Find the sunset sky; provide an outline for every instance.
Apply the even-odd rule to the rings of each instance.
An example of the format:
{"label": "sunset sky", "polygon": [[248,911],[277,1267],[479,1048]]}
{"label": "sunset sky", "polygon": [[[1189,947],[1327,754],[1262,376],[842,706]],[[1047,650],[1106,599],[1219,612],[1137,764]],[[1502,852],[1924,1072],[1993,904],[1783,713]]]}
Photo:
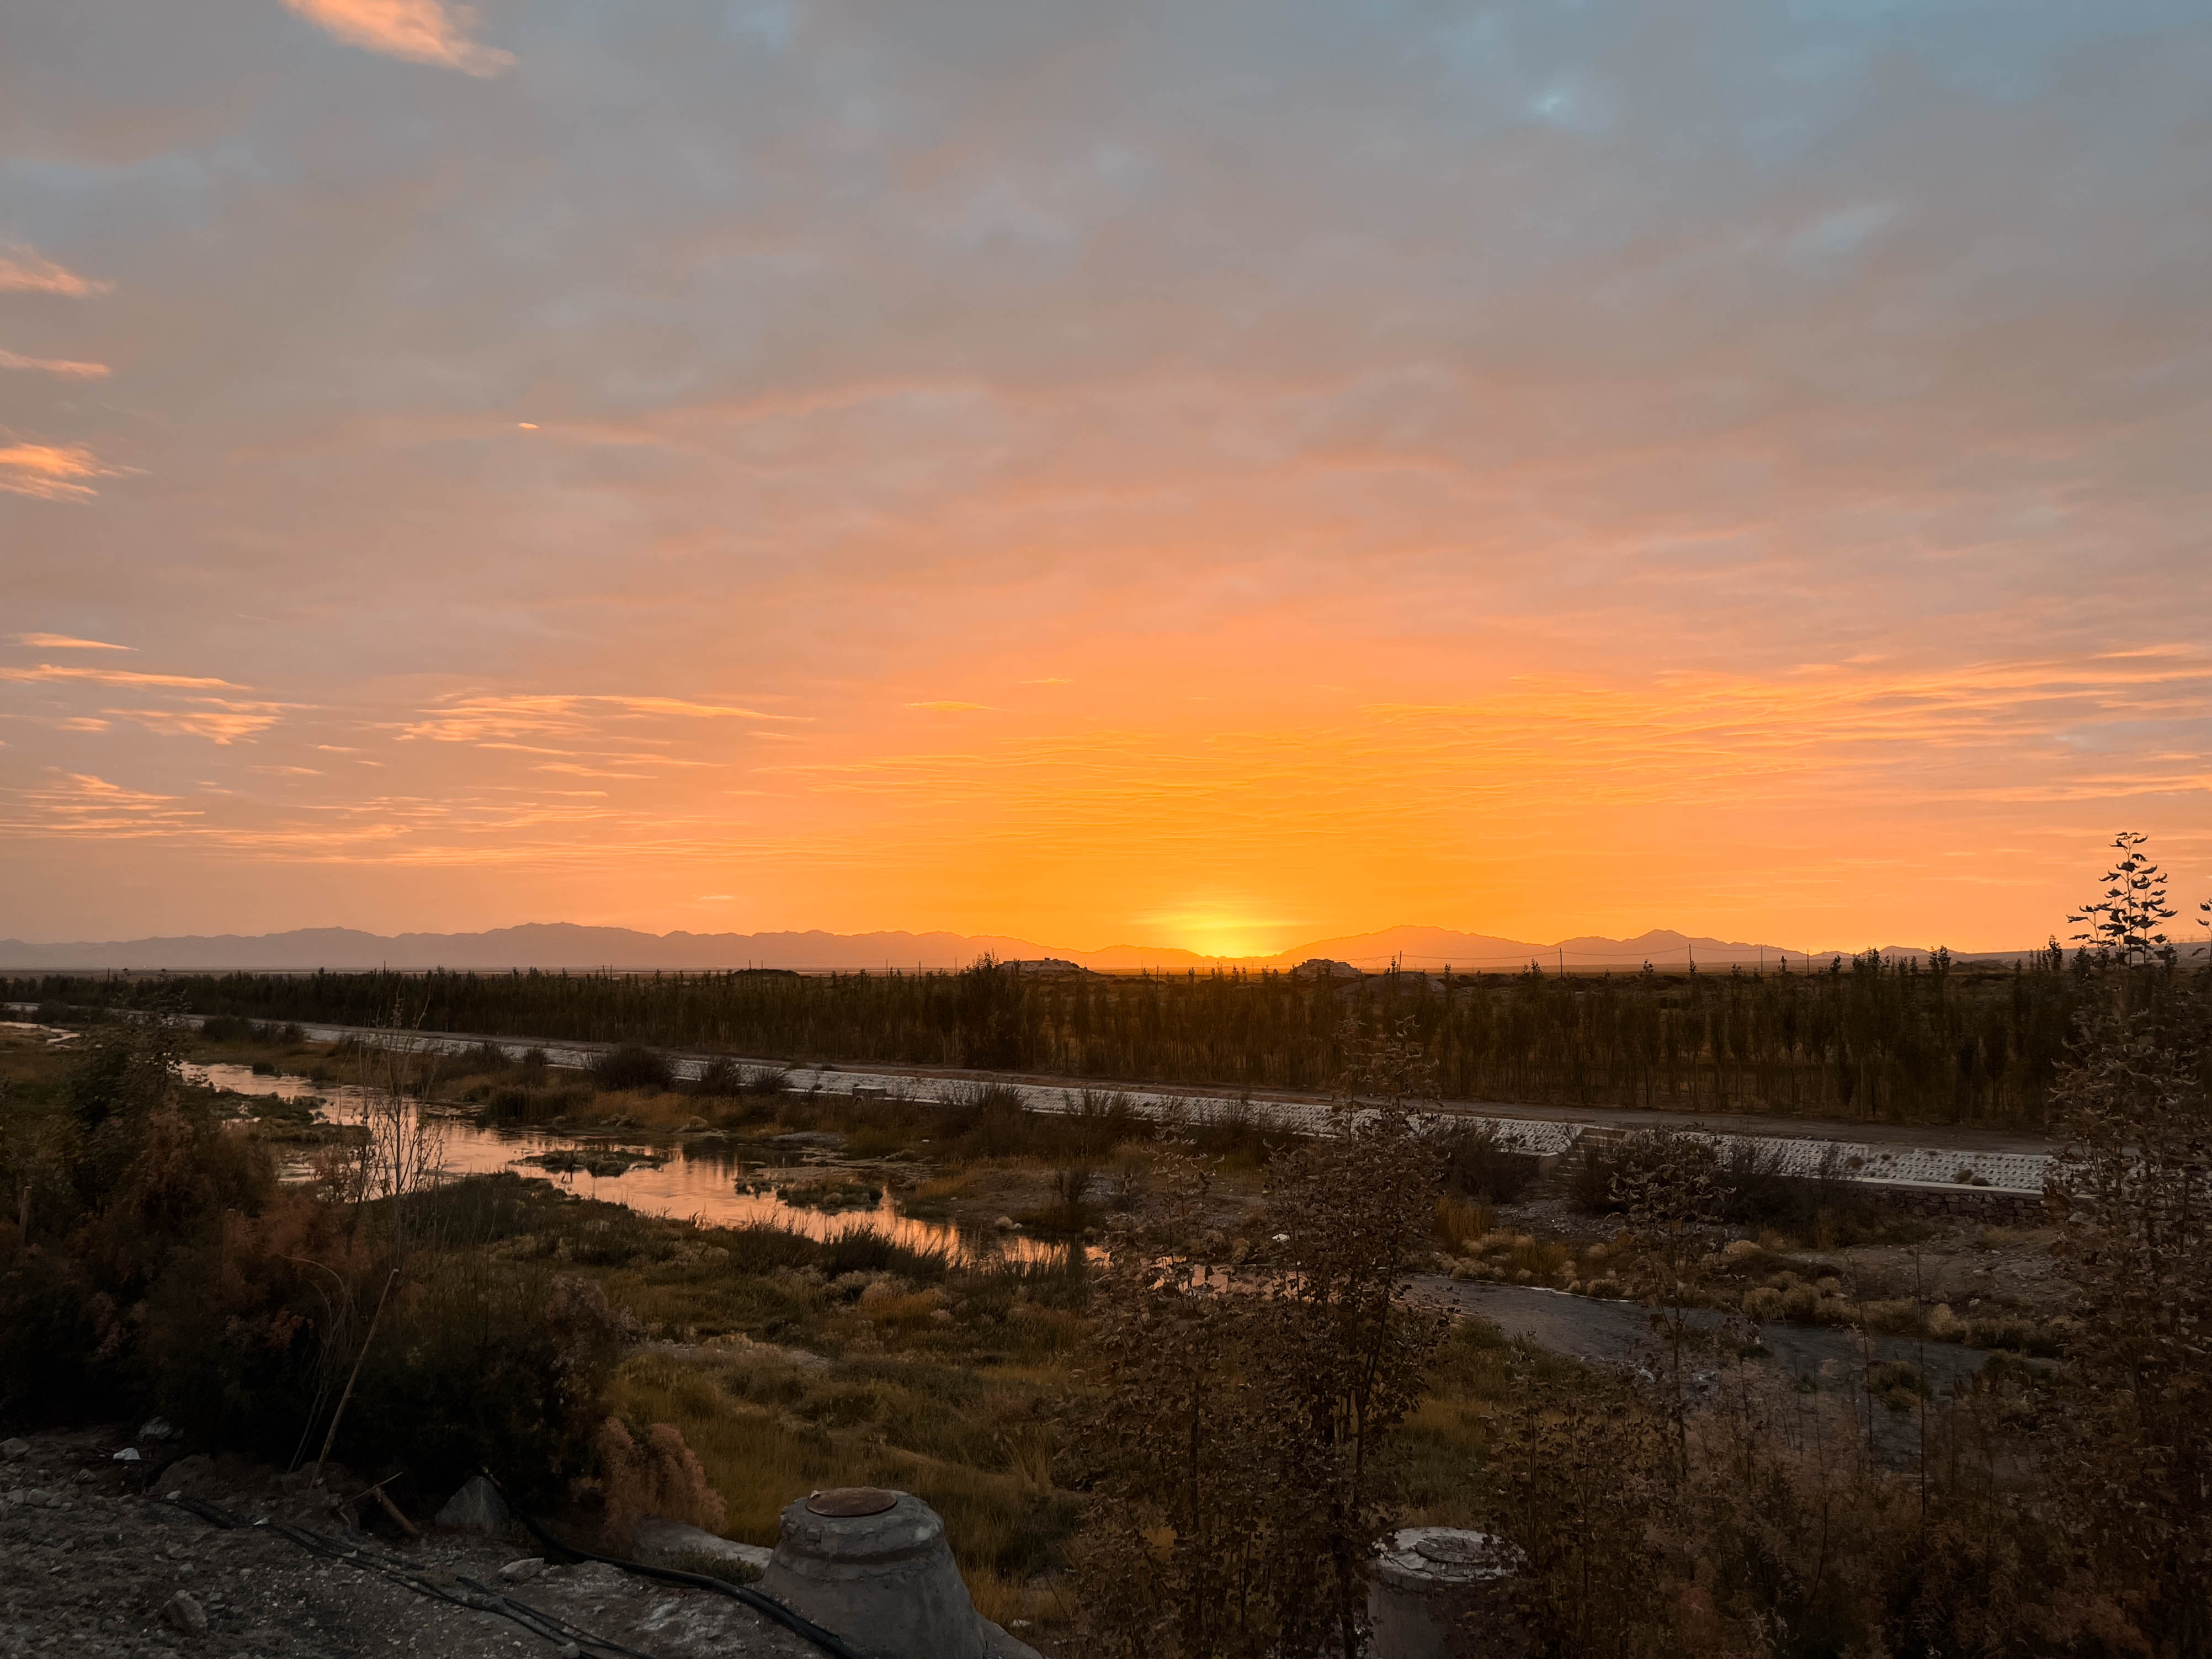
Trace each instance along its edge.
{"label": "sunset sky", "polygon": [[2212,21],[2203,0],[1595,0],[1493,5],[1237,0],[754,3],[731,0],[9,0],[0,15],[0,934],[37,941],[318,926],[453,930],[555,920],[698,930],[942,928],[1239,952],[1407,921],[1540,939],[1661,927],[1806,947],[2039,943],[2090,888],[2114,830],[2147,830],[2193,902],[2212,888]]}

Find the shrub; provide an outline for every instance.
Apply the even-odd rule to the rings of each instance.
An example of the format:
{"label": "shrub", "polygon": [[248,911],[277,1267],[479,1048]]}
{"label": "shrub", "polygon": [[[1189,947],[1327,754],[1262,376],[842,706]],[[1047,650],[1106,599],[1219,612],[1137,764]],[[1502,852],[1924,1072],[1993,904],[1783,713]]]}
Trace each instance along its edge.
{"label": "shrub", "polygon": [[[1780,1175],[1777,1150],[1741,1140],[1703,1156],[1718,1204],[1717,1219],[1735,1226],[1768,1228],[1798,1233],[1826,1249],[1910,1237],[1922,1229],[1863,1186],[1844,1180],[1831,1164],[1812,1177]],[[1672,1157],[1686,1156],[1702,1142],[1668,1127],[1632,1132],[1607,1142],[1585,1138],[1569,1171],[1571,1199],[1592,1214],[1617,1213],[1625,1207],[1620,1195]]]}
{"label": "shrub", "polygon": [[1516,1353],[1511,1384],[1491,1443],[1487,1474],[1495,1529],[1520,1552],[1522,1570],[1509,1579],[1510,1601],[1538,1654],[1632,1656],[1663,1651],[1668,1587],[1656,1523],[1666,1510],[1666,1429],[1643,1395],[1622,1380],[1601,1371],[1563,1377]]}
{"label": "shrub", "polygon": [[850,1272],[890,1273],[922,1281],[942,1280],[951,1269],[951,1259],[942,1251],[917,1249],[900,1243],[872,1228],[862,1227],[843,1231],[819,1245],[816,1263],[831,1279]]}
{"label": "shrub", "polygon": [[[0,1225],[0,1411],[79,1421],[85,1414],[132,1410],[153,1386],[141,1345],[142,1328],[153,1298],[219,1260],[228,1217],[258,1213],[276,1194],[274,1170],[264,1149],[217,1118],[208,1097],[179,1088],[175,1033],[156,1021],[106,1025],[94,1031],[64,1084],[57,1107],[32,1114],[11,1110],[0,1126],[0,1158],[16,1181],[19,1203],[12,1224]],[[27,1218],[38,1228],[35,1239],[21,1231]]]}
{"label": "shrub", "polygon": [[515,1124],[543,1123],[562,1115],[580,1102],[578,1095],[568,1091],[550,1091],[508,1087],[489,1090],[476,1119],[481,1127]]}
{"label": "shrub", "polygon": [[119,1326],[114,1298],[96,1290],[84,1262],[66,1250],[17,1249],[12,1224],[0,1224],[0,1422],[70,1424],[113,1410],[125,1392],[108,1339],[129,1333]]}
{"label": "shrub", "polygon": [[1039,1135],[1018,1091],[1000,1084],[967,1086],[957,1092],[944,1111],[939,1138],[941,1154],[951,1161],[964,1162],[1017,1156],[1035,1150]]}
{"label": "shrub", "polygon": [[1057,1170],[1050,1180],[1054,1202],[1047,1207],[1046,1218],[1052,1228],[1067,1235],[1079,1234],[1089,1223],[1093,1211],[1088,1198],[1096,1183],[1096,1172],[1087,1165],[1075,1164]]}
{"label": "shrub", "polygon": [[1578,1147],[1570,1170],[1568,1186],[1572,1202],[1586,1212],[1597,1214],[1611,1213],[1620,1207],[1613,1199],[1613,1182],[1624,1164],[1618,1148],[1586,1138]]}
{"label": "shrub", "polygon": [[635,1044],[624,1044],[603,1055],[592,1068],[596,1087],[609,1091],[635,1090],[665,1091],[672,1086],[672,1074],[665,1057],[654,1051]]}
{"label": "shrub", "polygon": [[565,1480],[583,1471],[592,1427],[603,1414],[605,1390],[626,1342],[638,1335],[628,1316],[610,1307],[599,1285],[532,1266],[468,1255],[444,1258],[401,1298],[368,1354],[338,1441],[339,1455],[361,1467],[381,1461],[404,1466],[434,1491],[451,1490],[484,1466],[526,1502],[557,1496]]}
{"label": "shrub", "polygon": [[1272,1152],[1291,1144],[1297,1138],[1271,1130],[1255,1115],[1249,1098],[1232,1101],[1203,1123],[1188,1125],[1184,1132],[1195,1150],[1202,1155],[1249,1165],[1265,1162]]}
{"label": "shrub", "polygon": [[1455,1127],[1444,1133],[1445,1184],[1449,1190],[1492,1206],[1512,1203],[1524,1192],[1538,1173],[1538,1159],[1500,1145],[1496,1125],[1485,1122]]}
{"label": "shrub", "polygon": [[700,1096],[718,1098],[735,1097],[744,1091],[747,1080],[742,1069],[726,1058],[718,1057],[708,1063],[692,1086],[692,1092]]}
{"label": "shrub", "polygon": [[512,1063],[498,1043],[486,1039],[459,1057],[459,1068],[464,1072],[493,1074],[500,1074],[510,1070]]}

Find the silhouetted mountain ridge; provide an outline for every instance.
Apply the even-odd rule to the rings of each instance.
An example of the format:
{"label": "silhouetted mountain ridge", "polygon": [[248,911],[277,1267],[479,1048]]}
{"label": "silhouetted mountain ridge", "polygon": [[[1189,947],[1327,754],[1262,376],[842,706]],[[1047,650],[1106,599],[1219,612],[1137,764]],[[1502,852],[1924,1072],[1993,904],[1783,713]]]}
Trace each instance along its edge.
{"label": "silhouetted mountain ridge", "polygon": [[[816,930],[750,933],[668,933],[558,922],[532,923],[477,933],[381,935],[351,928],[309,928],[264,935],[183,936],[106,942],[33,943],[0,939],[0,969],[279,970],[391,969],[691,969],[771,967],[806,970],[949,969],[966,966],[987,954],[1002,961],[1056,958],[1101,971],[1288,966],[1315,957],[1346,962],[1364,969],[1513,971],[1534,964],[1548,969],[1638,971],[1647,961],[1660,969],[1808,963],[1804,951],[1654,929],[1629,939],[1587,935],[1547,944],[1409,924],[1367,933],[1319,939],[1269,956],[1229,958],[1170,947],[1119,945],[1090,951],[1043,945],[1016,937],[895,930],[846,935]],[[1884,955],[1923,958],[1923,948],[1892,946]],[[1834,952],[1814,951],[1808,960],[1824,963]],[[2021,952],[1981,953],[1994,959]]]}

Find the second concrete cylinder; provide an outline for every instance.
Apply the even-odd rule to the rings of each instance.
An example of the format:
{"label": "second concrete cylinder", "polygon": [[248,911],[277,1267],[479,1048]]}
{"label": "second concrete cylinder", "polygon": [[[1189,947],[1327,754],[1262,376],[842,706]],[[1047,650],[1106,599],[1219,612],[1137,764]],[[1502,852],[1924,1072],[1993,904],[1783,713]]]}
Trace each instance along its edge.
{"label": "second concrete cylinder", "polygon": [[1505,1659],[1523,1650],[1510,1593],[1523,1558],[1514,1547],[1480,1532],[1431,1527],[1402,1528],[1381,1542],[1370,1583],[1370,1659]]}
{"label": "second concrete cylinder", "polygon": [[815,1494],[788,1505],[782,1513],[780,1540],[759,1588],[877,1659],[983,1659],[982,1629],[945,1540],[942,1520],[933,1510],[912,1495],[869,1488],[844,1488]]}

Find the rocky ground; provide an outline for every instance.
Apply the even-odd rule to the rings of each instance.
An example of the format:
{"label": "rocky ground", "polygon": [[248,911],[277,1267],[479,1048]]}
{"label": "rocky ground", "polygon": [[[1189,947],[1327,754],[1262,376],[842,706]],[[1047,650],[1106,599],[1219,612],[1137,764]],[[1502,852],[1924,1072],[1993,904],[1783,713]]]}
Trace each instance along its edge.
{"label": "rocky ground", "polygon": [[[819,1658],[820,1650],[737,1602],[711,1592],[658,1583],[600,1564],[544,1565],[526,1539],[440,1532],[400,1545],[358,1532],[332,1495],[252,1467],[195,1457],[167,1463],[158,1443],[140,1443],[142,1462],[117,1463],[123,1429],[33,1435],[0,1446],[0,1656],[53,1655],[70,1659],[331,1659],[416,1655],[456,1659],[509,1659],[529,1655]],[[228,1531],[167,1498],[170,1492],[201,1498],[249,1522]],[[276,1530],[279,1523],[325,1540],[335,1559]]]}

